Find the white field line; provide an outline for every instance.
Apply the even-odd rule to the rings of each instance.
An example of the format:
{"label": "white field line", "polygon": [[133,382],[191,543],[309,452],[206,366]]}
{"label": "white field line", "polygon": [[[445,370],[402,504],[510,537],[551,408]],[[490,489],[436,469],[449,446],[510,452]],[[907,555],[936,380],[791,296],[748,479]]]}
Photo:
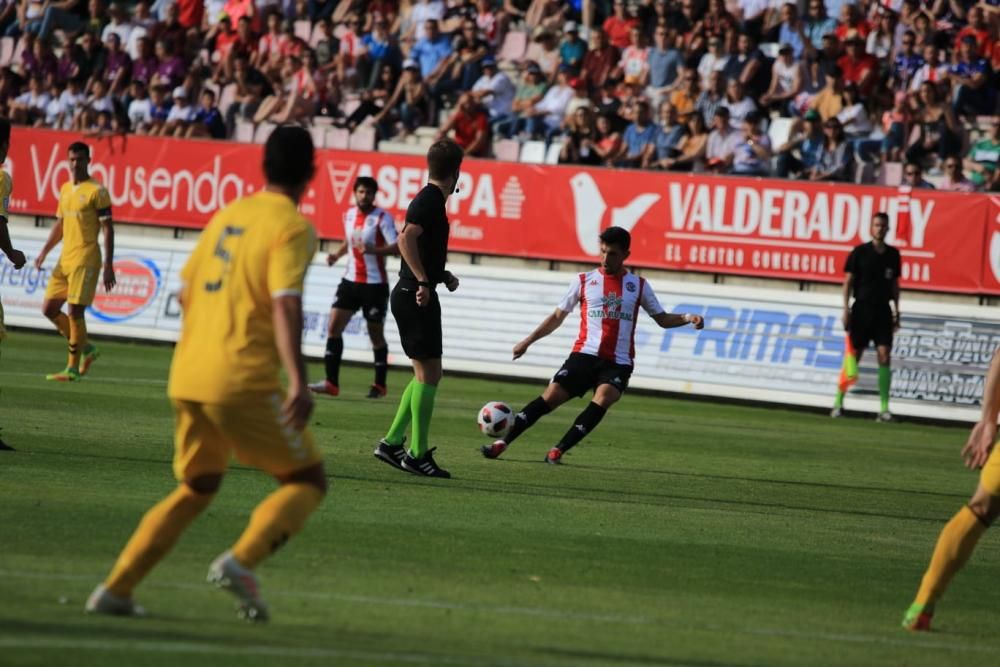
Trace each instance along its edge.
{"label": "white field line", "polygon": [[[319,592],[287,591],[268,591],[270,597],[308,598],[397,607],[417,607],[540,617],[552,620],[573,620],[634,625],[656,625],[664,631],[671,630],[786,638],[800,640],[919,648],[959,653],[996,653],[998,649],[993,644],[945,643],[923,639],[916,635],[898,638],[850,633],[829,633],[777,628],[747,627],[743,628],[710,624],[685,627],[673,623],[646,618],[541,608],[473,605],[417,598],[399,598]],[[307,657],[351,657],[353,652],[330,649],[290,648],[274,646],[246,647],[240,648],[200,643],[146,642],[118,643],[71,639],[63,640],[7,638],[0,636],[0,647],[32,647],[34,641],[41,648],[59,643],[61,648],[124,649],[166,653],[175,650],[179,653],[223,653],[242,654],[251,652],[258,648],[270,654]],[[509,665],[516,667],[526,664],[501,660],[492,662],[471,662],[463,658],[414,654],[380,654],[359,652],[359,659],[407,662],[425,664]],[[0,570],[0,578],[76,581],[96,581],[88,575]],[[149,587],[194,590],[210,590],[204,585],[169,583],[157,583]]]}

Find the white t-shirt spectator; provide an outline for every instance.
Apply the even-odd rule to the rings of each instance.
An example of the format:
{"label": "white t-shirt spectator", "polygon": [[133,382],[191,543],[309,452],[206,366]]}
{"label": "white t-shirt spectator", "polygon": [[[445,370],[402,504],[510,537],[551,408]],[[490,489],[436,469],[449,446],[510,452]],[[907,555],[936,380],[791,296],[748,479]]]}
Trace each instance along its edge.
{"label": "white t-shirt spectator", "polygon": [[75,110],[84,103],[85,97],[82,92],[74,93],[67,88],[60,95],[59,100],[64,117],[62,129],[70,129],[72,125],[72,120]]}
{"label": "white t-shirt spectator", "polygon": [[195,112],[195,107],[177,102],[170,110],[167,117],[167,122],[177,121],[184,122],[188,122],[192,119]]}
{"label": "white t-shirt spectator", "polygon": [[59,114],[63,112],[64,108],[60,98],[51,98],[45,107],[45,122],[46,126],[59,129],[57,123]]}
{"label": "white t-shirt spectator", "polygon": [[736,102],[731,102],[727,99],[722,102],[721,106],[728,108],[730,112],[730,125],[735,129],[739,129],[744,119],[751,113],[757,110],[756,104],[750,97],[746,96],[743,99]]}
{"label": "white t-shirt spectator", "polygon": [[851,137],[855,138],[860,137],[866,137],[873,132],[874,127],[863,104],[857,103],[843,109],[836,117],[841,122],[844,132]]}
{"label": "white t-shirt spectator", "polygon": [[567,107],[574,94],[573,89],[567,85],[561,86],[557,85],[552,87],[547,91],[542,99],[535,105],[535,109],[545,113],[545,123],[551,127],[556,127],[561,124],[565,115]]}
{"label": "white t-shirt spectator", "polygon": [[151,36],[147,27],[142,25],[136,25],[131,28],[127,42],[122,42],[123,48],[128,54],[133,61],[140,59],[139,44],[139,40],[143,37]]}
{"label": "white t-shirt spectator", "polygon": [[411,12],[411,20],[415,31],[413,36],[417,39],[425,38],[424,22],[431,19],[440,21],[443,18],[445,10],[445,4],[440,0],[431,0],[428,2],[421,2],[413,6]]}
{"label": "white t-shirt spectator", "polygon": [[30,109],[44,112],[51,99],[50,95],[44,91],[37,94],[30,91],[28,91],[16,97],[15,102]]}
{"label": "white t-shirt spectator", "polygon": [[484,102],[489,112],[491,118],[499,117],[510,113],[516,91],[513,84],[505,73],[498,71],[490,78],[485,74],[478,79],[473,86],[472,91],[477,92],[487,90],[492,91],[492,95],[485,97]]}
{"label": "white t-shirt spectator", "polygon": [[743,141],[743,136],[740,131],[729,128],[727,132],[722,133],[715,129],[711,131],[707,140],[706,151],[706,160],[710,161],[721,159],[725,159],[732,155],[739,143]]}
{"label": "white t-shirt spectator", "polygon": [[205,0],[204,5],[205,16],[209,26],[213,26],[217,24],[222,16],[225,5],[225,0]]}
{"label": "white t-shirt spectator", "polygon": [[110,34],[117,34],[119,38],[119,43],[124,47],[130,43],[131,33],[134,29],[133,23],[127,21],[119,24],[116,24],[112,22],[107,24],[102,31],[101,38],[102,43],[106,43],[107,39]]}
{"label": "white t-shirt spectator", "polygon": [[802,71],[802,64],[798,61],[793,61],[792,65],[787,65],[779,58],[775,60],[773,67],[773,72],[777,79],[778,86],[776,92],[779,94],[785,94],[794,90],[795,82],[797,76],[801,81]]}
{"label": "white t-shirt spectator", "polygon": [[702,89],[707,91],[710,87],[710,76],[713,71],[722,71],[729,59],[728,55],[717,57],[710,52],[706,52],[702,57],[698,64],[697,71],[702,84]]}
{"label": "white t-shirt spectator", "polygon": [[130,104],[128,108],[127,114],[133,129],[147,125],[152,119],[151,111],[152,105],[150,98],[146,97],[145,99],[134,99]]}

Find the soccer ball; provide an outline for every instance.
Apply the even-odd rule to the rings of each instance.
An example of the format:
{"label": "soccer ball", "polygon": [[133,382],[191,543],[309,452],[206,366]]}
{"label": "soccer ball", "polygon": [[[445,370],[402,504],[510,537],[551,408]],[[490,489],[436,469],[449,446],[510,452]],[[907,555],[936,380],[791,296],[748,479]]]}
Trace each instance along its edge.
{"label": "soccer ball", "polygon": [[482,433],[491,438],[502,438],[507,435],[514,423],[514,414],[511,408],[503,402],[495,401],[491,401],[484,405],[479,412],[478,419],[479,427]]}

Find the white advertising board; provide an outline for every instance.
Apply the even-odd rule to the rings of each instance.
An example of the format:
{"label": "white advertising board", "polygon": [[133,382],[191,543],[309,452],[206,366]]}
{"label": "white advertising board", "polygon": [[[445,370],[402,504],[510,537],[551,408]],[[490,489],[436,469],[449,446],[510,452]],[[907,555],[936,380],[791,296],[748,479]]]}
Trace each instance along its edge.
{"label": "white advertising board", "polygon": [[[651,319],[640,316],[636,338],[636,367],[631,387],[691,394],[820,407],[830,405],[842,359],[844,334],[839,323],[838,295],[682,283],[656,280],[652,284],[667,311],[699,313],[706,318],[706,328],[699,332],[687,327],[661,331]],[[539,342],[517,363],[510,361],[511,348],[551,312],[576,274],[460,265],[452,268],[462,281],[459,291],[450,294],[442,288],[445,369],[547,380],[560,365],[572,346],[578,328],[573,313],[561,329]],[[1000,320],[993,309],[903,301],[903,327],[897,335],[893,353],[893,411],[898,414],[959,420],[975,420],[985,372],[993,350],[1000,344]],[[180,328],[179,273],[192,247],[192,242],[119,237],[115,256],[119,287],[108,296],[101,293],[90,312],[89,327],[94,333],[155,340],[175,340]],[[19,231],[18,245],[29,255],[29,266],[17,272],[0,257],[0,292],[9,325],[45,329],[52,327],[39,313],[54,255],[41,272],[29,267],[45,239],[43,230]],[[342,266],[326,267],[324,256],[318,255],[308,275],[304,302],[305,320],[304,345],[308,355],[321,358],[324,350],[330,304],[342,274]],[[877,410],[873,351],[863,362],[861,380],[848,398],[847,409]],[[371,361],[364,321],[357,315],[345,333],[345,359]],[[391,316],[386,325],[391,364],[406,365]],[[390,262],[390,274],[395,275],[396,262]]]}

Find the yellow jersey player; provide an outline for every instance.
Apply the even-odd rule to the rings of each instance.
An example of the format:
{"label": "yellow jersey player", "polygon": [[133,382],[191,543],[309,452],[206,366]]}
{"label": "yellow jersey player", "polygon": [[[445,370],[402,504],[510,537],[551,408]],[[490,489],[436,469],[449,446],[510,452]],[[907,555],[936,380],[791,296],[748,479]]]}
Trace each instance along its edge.
{"label": "yellow jersey player", "polygon": [[[86,144],[77,141],[67,148],[71,180],[62,185],[55,224],[34,265],[40,271],[48,254],[61,240],[63,244],[61,256],[50,276],[43,303],[43,313],[68,341],[68,362],[65,371],[45,376],[49,380],[68,382],[79,380],[99,356],[97,349],[88,342],[85,320],[86,308],[93,302],[100,276],[106,291],[111,291],[116,283],[113,268],[114,242],[110,196],[105,187],[90,178],[88,170],[91,152]],[[98,232],[102,227],[104,234],[103,273],[101,249],[98,244]],[[68,301],[69,314],[62,313],[62,305]]]}
{"label": "yellow jersey player", "polygon": [[[16,269],[22,268],[27,261],[23,252],[13,247],[7,226],[8,220],[9,200],[12,193],[12,180],[9,174],[4,170],[0,169],[0,249]],[[11,125],[8,119],[0,117],[0,164],[7,160],[6,159],[10,144]],[[0,343],[5,337],[4,316],[2,302],[0,302]],[[13,448],[7,445],[0,438],[0,450],[13,451]]]}
{"label": "yellow jersey player", "polygon": [[[318,507],[327,489],[321,456],[306,425],[313,406],[301,351],[303,282],[315,250],[315,229],[297,212],[297,203],[314,174],[314,151],[310,134],[300,127],[277,127],[265,145],[263,166],[267,183],[265,190],[231,204],[213,217],[183,270],[181,296],[184,320],[171,368],[168,390],[176,415],[174,471],[180,485],[146,513],[105,582],[98,586],[85,604],[88,612],[140,616],[143,610],[133,602],[133,589],[171,548],[188,525],[208,506],[220,486],[231,455],[274,476],[281,486],[258,505],[240,539],[210,565],[208,579],[238,597],[241,616],[251,620],[267,620],[269,610],[260,597],[253,569],[301,528],[309,515]],[[280,394],[279,371],[283,365],[289,384],[283,400]]]}

